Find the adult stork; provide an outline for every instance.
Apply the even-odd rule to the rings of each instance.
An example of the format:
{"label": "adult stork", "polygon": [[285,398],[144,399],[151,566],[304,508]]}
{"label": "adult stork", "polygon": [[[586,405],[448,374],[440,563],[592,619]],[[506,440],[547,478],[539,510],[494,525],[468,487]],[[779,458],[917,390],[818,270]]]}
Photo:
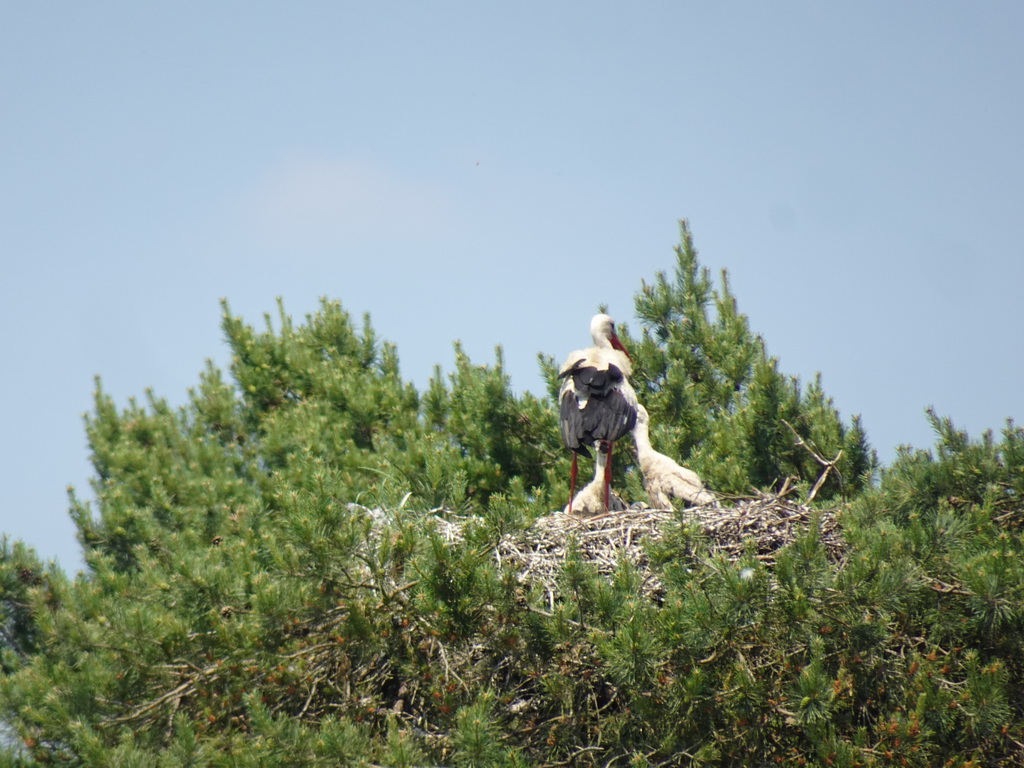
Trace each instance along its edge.
{"label": "adult stork", "polygon": [[597,314],[592,318],[590,329],[595,346],[570,353],[559,372],[559,378],[564,380],[559,394],[561,431],[564,444],[572,453],[569,513],[571,513],[578,471],[577,455],[591,456],[586,446],[596,446],[606,457],[604,469],[604,507],[609,508],[612,450],[615,442],[632,430],[636,423],[637,397],[627,378],[631,372],[631,359],[617,336],[613,319],[605,314]]}
{"label": "adult stork", "polygon": [[637,405],[636,423],[633,432],[640,467],[650,502],[653,508],[671,509],[671,498],[677,498],[692,505],[717,504],[717,498],[711,491],[707,490],[698,474],[687,468],[681,466],[671,458],[654,450],[649,437],[649,416],[643,405]]}

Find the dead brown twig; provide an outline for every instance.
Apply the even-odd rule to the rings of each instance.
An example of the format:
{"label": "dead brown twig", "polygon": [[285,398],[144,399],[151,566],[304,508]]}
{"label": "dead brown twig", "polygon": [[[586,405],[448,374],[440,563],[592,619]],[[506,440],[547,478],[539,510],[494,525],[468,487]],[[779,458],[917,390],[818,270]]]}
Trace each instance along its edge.
{"label": "dead brown twig", "polygon": [[803,448],[808,451],[817,462],[825,468],[819,476],[808,495],[807,502],[808,504],[812,502],[832,471],[836,471],[838,475],[837,465],[843,454],[842,449],[837,453],[834,459],[830,461],[825,459],[804,440],[790,423],[783,418],[781,422],[788,427],[796,439],[796,445]]}

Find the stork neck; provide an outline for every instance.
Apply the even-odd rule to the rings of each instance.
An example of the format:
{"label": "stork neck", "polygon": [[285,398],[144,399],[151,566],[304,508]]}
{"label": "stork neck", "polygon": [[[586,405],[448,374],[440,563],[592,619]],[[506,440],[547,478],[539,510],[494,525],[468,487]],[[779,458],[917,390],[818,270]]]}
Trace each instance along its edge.
{"label": "stork neck", "polygon": [[647,424],[638,420],[633,433],[636,446],[639,453],[643,452],[648,453],[653,450],[649,435],[649,429]]}

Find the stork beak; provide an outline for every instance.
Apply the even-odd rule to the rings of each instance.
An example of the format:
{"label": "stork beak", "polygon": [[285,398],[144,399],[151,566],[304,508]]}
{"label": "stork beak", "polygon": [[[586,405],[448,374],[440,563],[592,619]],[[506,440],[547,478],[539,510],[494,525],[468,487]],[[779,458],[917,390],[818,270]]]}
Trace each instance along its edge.
{"label": "stork beak", "polygon": [[632,361],[631,356],[621,342],[616,334],[612,333],[610,340],[612,347],[624,353],[629,360]]}

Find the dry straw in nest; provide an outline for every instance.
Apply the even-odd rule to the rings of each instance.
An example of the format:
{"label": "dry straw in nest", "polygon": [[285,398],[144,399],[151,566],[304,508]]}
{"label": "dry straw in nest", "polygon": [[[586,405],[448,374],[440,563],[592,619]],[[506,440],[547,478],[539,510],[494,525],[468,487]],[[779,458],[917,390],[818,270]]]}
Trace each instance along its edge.
{"label": "dry straw in nest", "polygon": [[[558,577],[570,549],[575,547],[580,557],[606,576],[613,573],[623,558],[628,558],[643,576],[645,593],[658,596],[663,589],[649,562],[644,543],[660,541],[667,528],[674,524],[689,524],[702,531],[714,550],[736,560],[752,549],[758,559],[771,563],[778,549],[795,540],[809,528],[817,516],[820,535],[830,557],[840,559],[844,546],[835,514],[830,510],[812,510],[809,506],[789,501],[780,496],[765,496],[755,499],[739,500],[730,505],[692,507],[681,510],[655,509],[641,506],[587,518],[574,517],[559,511],[539,519],[525,532],[503,536],[493,554],[498,563],[517,570],[521,582],[543,585],[553,601],[558,592]],[[463,527],[469,518],[438,518],[438,532],[449,541],[461,540]]]}

